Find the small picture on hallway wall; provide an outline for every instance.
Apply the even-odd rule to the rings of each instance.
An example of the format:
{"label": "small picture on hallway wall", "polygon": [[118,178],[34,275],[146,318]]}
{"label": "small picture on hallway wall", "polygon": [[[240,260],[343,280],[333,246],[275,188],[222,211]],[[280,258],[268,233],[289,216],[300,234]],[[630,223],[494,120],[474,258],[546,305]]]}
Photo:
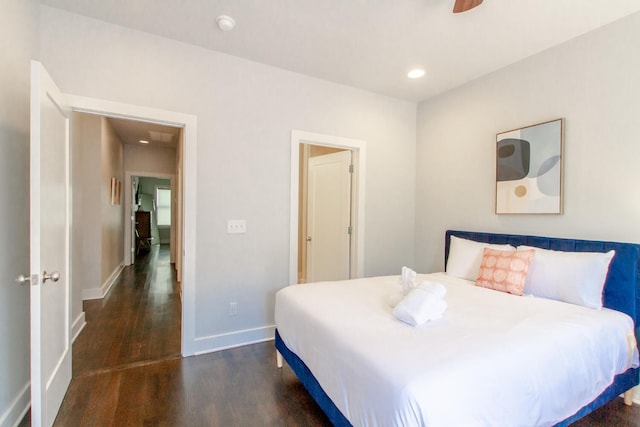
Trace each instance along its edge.
{"label": "small picture on hallway wall", "polygon": [[113,205],[120,205],[121,203],[121,181],[116,179],[117,178],[113,177],[111,179],[110,204]]}
{"label": "small picture on hallway wall", "polygon": [[554,120],[497,134],[496,159],[496,214],[562,214],[563,140],[564,118]]}

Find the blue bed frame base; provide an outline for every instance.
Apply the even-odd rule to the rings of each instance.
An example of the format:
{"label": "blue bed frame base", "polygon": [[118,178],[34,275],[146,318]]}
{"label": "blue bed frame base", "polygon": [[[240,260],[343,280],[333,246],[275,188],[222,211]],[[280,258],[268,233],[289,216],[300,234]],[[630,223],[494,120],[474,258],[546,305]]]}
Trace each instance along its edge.
{"label": "blue bed frame base", "polygon": [[[514,246],[525,245],[563,251],[604,252],[612,249],[617,252],[611,263],[605,285],[603,301],[605,306],[628,314],[633,318],[636,326],[636,337],[640,337],[640,245],[636,244],[541,237],[448,230],[445,237],[445,265],[448,258],[451,235],[484,243],[509,244]],[[296,354],[289,350],[276,329],[275,336],[275,347],[287,362],[305,387],[335,427],[351,427],[350,423],[324,391],[307,366]],[[633,368],[616,376],[612,384],[595,399],[570,417],[557,424],[556,427],[564,427],[581,418],[640,383],[640,368]]]}
{"label": "blue bed frame base", "polygon": [[342,413],[335,405],[324,391],[305,363],[294,353],[286,347],[280,336],[277,330],[275,332],[275,344],[276,348],[297,376],[301,382],[323,411],[335,427],[351,427],[350,423]]}

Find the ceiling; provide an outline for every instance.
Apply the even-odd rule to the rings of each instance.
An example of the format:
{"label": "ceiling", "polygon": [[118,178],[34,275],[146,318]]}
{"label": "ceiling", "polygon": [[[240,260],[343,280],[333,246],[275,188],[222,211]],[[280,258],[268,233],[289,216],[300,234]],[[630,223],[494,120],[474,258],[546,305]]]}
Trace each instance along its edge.
{"label": "ceiling", "polygon": [[[145,122],[116,118],[108,118],[116,133],[124,144],[137,145],[142,145],[155,148],[176,148],[180,138],[181,128],[168,126]],[[150,142],[147,144],[141,143],[140,140],[144,140]]]}
{"label": "ceiling", "polygon": [[[426,99],[625,16],[640,10],[640,0],[489,0],[473,10],[459,14],[452,14],[454,0],[104,0],[41,0],[41,3],[94,18],[330,81],[416,102]],[[222,13],[235,18],[236,29],[224,33],[216,27],[215,20]],[[426,69],[426,77],[410,81],[405,74],[416,66]]]}

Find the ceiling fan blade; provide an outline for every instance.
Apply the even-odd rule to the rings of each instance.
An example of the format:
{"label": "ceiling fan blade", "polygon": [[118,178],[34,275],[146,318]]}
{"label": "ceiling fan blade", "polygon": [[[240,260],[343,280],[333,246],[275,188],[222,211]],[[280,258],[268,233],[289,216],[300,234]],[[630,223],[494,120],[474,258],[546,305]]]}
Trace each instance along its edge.
{"label": "ceiling fan blade", "polygon": [[479,5],[484,1],[482,0],[455,0],[454,8],[453,9],[453,13],[459,13],[467,11]]}

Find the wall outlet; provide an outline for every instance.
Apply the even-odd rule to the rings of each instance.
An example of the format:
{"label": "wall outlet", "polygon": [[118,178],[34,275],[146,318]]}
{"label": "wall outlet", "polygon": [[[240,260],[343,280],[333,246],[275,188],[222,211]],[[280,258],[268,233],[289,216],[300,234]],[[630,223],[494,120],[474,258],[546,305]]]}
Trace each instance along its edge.
{"label": "wall outlet", "polygon": [[237,234],[246,233],[246,220],[228,220],[227,225],[227,233],[230,234]]}
{"label": "wall outlet", "polygon": [[230,302],[229,305],[229,316],[235,316],[237,313],[237,303],[235,302]]}

